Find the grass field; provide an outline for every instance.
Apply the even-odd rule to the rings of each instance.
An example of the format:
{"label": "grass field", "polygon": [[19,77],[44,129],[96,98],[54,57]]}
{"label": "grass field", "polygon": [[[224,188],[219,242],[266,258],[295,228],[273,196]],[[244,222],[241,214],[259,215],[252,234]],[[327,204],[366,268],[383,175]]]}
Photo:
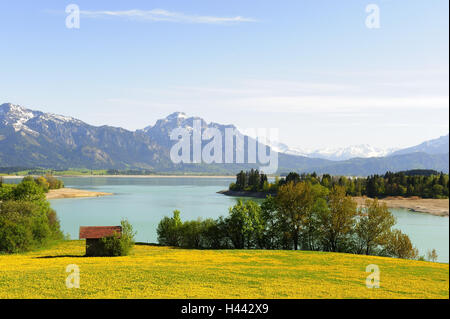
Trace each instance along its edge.
{"label": "grass field", "polygon": [[[320,252],[244,250],[188,250],[163,247],[136,245],[131,256],[110,258],[104,257],[83,257],[85,250],[84,241],[69,241],[60,243],[49,249],[24,254],[10,255],[0,255],[0,298],[449,298],[449,265],[444,264],[396,259]],[[66,268],[68,264],[77,264],[80,270],[80,288],[68,289],[65,284],[67,275]],[[365,282],[368,275],[365,271],[368,264],[377,264],[380,270],[380,288],[367,288]]]}

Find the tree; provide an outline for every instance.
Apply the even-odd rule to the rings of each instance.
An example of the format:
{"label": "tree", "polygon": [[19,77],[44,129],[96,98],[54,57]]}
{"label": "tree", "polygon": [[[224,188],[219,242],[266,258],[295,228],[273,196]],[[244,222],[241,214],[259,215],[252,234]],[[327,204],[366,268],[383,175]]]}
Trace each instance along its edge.
{"label": "tree", "polygon": [[15,185],[7,184],[3,184],[2,188],[1,186],[0,189],[0,201],[3,201],[12,200],[14,195],[13,196],[13,191],[15,187]]}
{"label": "tree", "polygon": [[230,208],[229,215],[225,220],[227,227],[227,233],[233,245],[236,249],[251,248],[254,246],[263,235],[264,225],[261,216],[261,209],[259,205],[251,200],[244,202],[240,199],[237,204]]}
{"label": "tree", "polygon": [[335,252],[340,251],[345,251],[349,245],[350,236],[354,230],[355,222],[355,218],[357,215],[357,204],[351,197],[346,195],[345,186],[337,186],[337,185],[332,188],[328,198],[328,209],[324,209],[319,216],[322,241],[326,250]]}
{"label": "tree", "polygon": [[40,202],[12,201],[10,200],[0,203],[0,252],[14,253],[29,250],[33,248],[42,246],[51,240],[61,239],[63,236],[60,230],[56,214],[50,207],[48,202]]}
{"label": "tree", "polygon": [[49,185],[49,189],[59,189],[64,187],[64,183],[60,180],[59,180],[51,175],[50,174],[46,174],[45,176],[45,180],[47,181]]}
{"label": "tree", "polygon": [[158,225],[157,232],[158,238],[158,242],[163,245],[172,246],[179,246],[180,244],[181,235],[180,231],[182,224],[180,217],[180,211],[174,209],[172,218],[166,217],[163,218]]}
{"label": "tree", "polygon": [[206,248],[215,249],[230,248],[226,235],[226,226],[224,221],[222,217],[219,217],[216,221],[210,218],[203,221],[201,225],[201,247]]}
{"label": "tree", "polygon": [[287,224],[293,243],[294,250],[297,250],[299,246],[299,237],[302,227],[305,222],[305,218],[311,214],[315,205],[317,199],[323,191],[323,188],[319,185],[314,185],[318,187],[314,187],[308,182],[300,182],[294,185],[294,182],[290,182],[282,186],[279,189],[275,200],[278,213],[280,214],[279,218],[284,219]]}
{"label": "tree", "polygon": [[385,244],[385,251],[388,256],[399,258],[410,259],[416,259],[418,256],[418,249],[413,246],[408,236],[397,229],[393,229],[389,234],[388,239]]}
{"label": "tree", "polygon": [[290,172],[286,177],[285,179],[285,183],[288,184],[288,183],[293,182],[295,184],[299,182],[300,182],[300,177],[298,173],[294,172]]}
{"label": "tree", "polygon": [[184,222],[181,227],[180,232],[181,233],[180,244],[181,247],[198,249],[201,248],[202,232],[202,222],[199,218],[199,220],[187,221]]}
{"label": "tree", "polygon": [[244,190],[247,186],[247,174],[243,171],[242,170],[237,174],[236,179],[236,184],[238,188],[238,190]]}
{"label": "tree", "polygon": [[368,255],[375,253],[375,248],[381,245],[385,245],[389,239],[391,228],[395,223],[395,218],[389,211],[385,203],[381,204],[377,199],[373,200],[368,199],[365,203],[365,207],[359,210],[358,214],[359,219],[356,226],[356,233],[359,245],[358,250]]}
{"label": "tree", "polygon": [[49,189],[50,185],[46,179],[42,176],[39,176],[34,180],[36,183],[38,185],[43,189],[45,193],[47,193]]}
{"label": "tree", "polygon": [[290,237],[289,229],[287,224],[285,220],[278,215],[277,208],[276,199],[271,196],[267,196],[265,200],[261,203],[261,215],[263,220],[264,226],[263,235],[259,245],[260,248],[271,249],[289,249],[292,247]]}
{"label": "tree", "polygon": [[438,257],[437,253],[435,249],[432,249],[430,252],[430,249],[427,253],[427,259],[432,262],[435,262],[436,261]]}
{"label": "tree", "polygon": [[0,252],[12,253],[16,253],[29,250],[31,249],[34,243],[32,228],[32,222],[30,218],[19,213],[20,212],[12,211],[6,212],[2,209],[0,212]]}
{"label": "tree", "polygon": [[[305,210],[305,213],[302,219],[302,227],[300,233],[301,245],[301,249],[312,250],[318,250],[320,245],[320,221],[319,217],[321,213],[327,209],[327,205],[326,198],[328,196],[329,190],[317,183],[316,180],[315,184],[311,184],[311,191],[313,198],[313,206],[311,209]],[[311,180],[314,182],[315,179]]]}
{"label": "tree", "polygon": [[13,198],[14,200],[29,201],[45,201],[45,194],[43,189],[37,184],[36,184],[34,180],[24,180],[15,187],[12,192]]}

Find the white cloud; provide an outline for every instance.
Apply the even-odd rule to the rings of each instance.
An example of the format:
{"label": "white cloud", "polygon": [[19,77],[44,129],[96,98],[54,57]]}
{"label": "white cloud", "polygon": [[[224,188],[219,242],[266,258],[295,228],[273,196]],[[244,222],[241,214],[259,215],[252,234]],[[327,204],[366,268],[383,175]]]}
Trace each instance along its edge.
{"label": "white cloud", "polygon": [[194,15],[190,15],[178,12],[173,12],[161,9],[144,10],[132,9],[133,10],[115,11],[91,11],[81,10],[80,12],[82,16],[93,18],[108,17],[118,17],[131,19],[144,21],[165,22],[183,23],[206,24],[227,24],[247,22],[256,22],[257,20],[240,16],[228,17],[208,16]]}

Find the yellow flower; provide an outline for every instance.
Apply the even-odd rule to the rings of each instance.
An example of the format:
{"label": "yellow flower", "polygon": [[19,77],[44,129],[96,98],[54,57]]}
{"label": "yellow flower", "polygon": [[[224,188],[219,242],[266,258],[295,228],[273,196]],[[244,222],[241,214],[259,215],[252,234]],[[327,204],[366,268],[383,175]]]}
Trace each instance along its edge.
{"label": "yellow flower", "polygon": [[[298,251],[244,250],[190,250],[161,247],[137,245],[130,256],[122,257],[83,257],[85,250],[85,241],[66,241],[50,249],[22,254],[8,255],[0,255],[0,298],[445,298],[449,298],[449,265],[444,264],[379,257],[333,253]],[[380,288],[366,288],[366,266],[370,264],[376,264],[380,270]],[[67,289],[66,278],[71,274],[66,272],[66,267],[71,264],[78,265],[80,278],[80,288]]]}

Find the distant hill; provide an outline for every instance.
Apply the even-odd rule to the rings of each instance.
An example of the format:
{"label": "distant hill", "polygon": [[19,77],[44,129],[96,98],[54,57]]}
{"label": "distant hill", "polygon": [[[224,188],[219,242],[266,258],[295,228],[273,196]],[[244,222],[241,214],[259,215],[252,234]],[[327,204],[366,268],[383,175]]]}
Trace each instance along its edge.
{"label": "distant hill", "polygon": [[371,158],[356,158],[345,161],[335,162],[331,165],[327,165],[311,169],[309,169],[318,173],[326,173],[334,175],[342,175],[365,176],[373,174],[383,174],[388,171],[394,172],[403,171],[414,169],[430,169],[447,173],[449,172],[449,154],[437,154],[433,155],[416,152],[418,153],[404,154],[394,156]]}
{"label": "distant hill", "polygon": [[[198,117],[188,117],[185,113],[177,112],[157,121],[154,125],[140,130],[132,131],[117,127],[107,126],[93,126],[75,118],[31,110],[17,105],[8,103],[0,105],[0,167],[19,167],[64,169],[73,168],[104,169],[144,169],[161,173],[183,173],[234,174],[241,170],[259,167],[257,164],[203,164],[174,164],[170,159],[170,150],[175,141],[170,141],[169,134],[175,127],[183,127],[192,131],[194,120],[200,121],[202,130],[213,127],[224,133],[227,128],[236,128],[230,124],[209,123]],[[384,157],[362,158],[354,158],[343,161],[333,161],[321,158],[314,158],[286,153],[279,153],[278,173],[291,171],[304,172],[312,172],[348,175],[367,175],[377,173],[383,173],[388,170],[395,171],[414,169],[431,169],[448,172],[449,168],[448,150],[446,154],[431,154],[416,152],[409,154],[400,154]],[[255,140],[249,137],[245,137],[244,151],[247,151],[248,143]],[[209,142],[202,141],[202,146]]]}
{"label": "distant hill", "polygon": [[313,158],[319,158],[337,161],[341,161],[356,158],[384,157],[391,155],[398,155],[419,152],[430,154],[444,154],[449,152],[449,135],[447,135],[439,138],[424,142],[418,145],[411,147],[402,149],[396,148],[378,148],[367,144],[353,145],[345,147],[340,147],[336,148],[332,147],[312,150],[292,148],[285,144],[281,143],[276,143],[270,144],[280,152],[293,155],[298,155]]}
{"label": "distant hill", "polygon": [[378,148],[367,144],[353,145],[345,147],[334,148],[334,147],[310,150],[300,149],[296,148],[292,148],[282,143],[275,143],[271,145],[281,152],[287,154],[305,156],[305,157],[326,159],[330,160],[337,161],[347,160],[353,158],[358,158],[381,157],[389,155],[397,149],[389,148]]}
{"label": "distant hill", "polygon": [[449,153],[449,134],[439,137],[439,138],[427,141],[415,146],[398,150],[389,155],[397,155],[413,153],[417,152],[421,152],[429,154],[442,154]]}

